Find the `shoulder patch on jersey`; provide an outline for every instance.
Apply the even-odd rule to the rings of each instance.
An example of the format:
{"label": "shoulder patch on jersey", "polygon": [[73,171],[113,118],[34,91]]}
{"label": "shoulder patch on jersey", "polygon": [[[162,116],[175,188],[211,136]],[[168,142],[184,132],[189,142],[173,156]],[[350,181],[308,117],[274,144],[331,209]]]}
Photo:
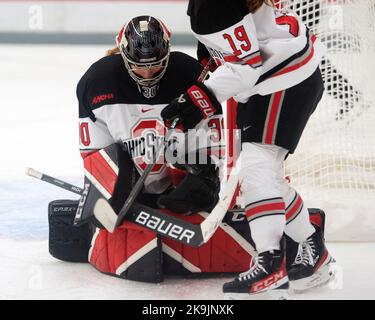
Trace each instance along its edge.
{"label": "shoulder patch on jersey", "polygon": [[96,96],[93,98],[91,103],[92,105],[96,105],[100,103],[105,101],[114,99],[115,97],[114,93],[106,93],[108,94],[104,94]]}

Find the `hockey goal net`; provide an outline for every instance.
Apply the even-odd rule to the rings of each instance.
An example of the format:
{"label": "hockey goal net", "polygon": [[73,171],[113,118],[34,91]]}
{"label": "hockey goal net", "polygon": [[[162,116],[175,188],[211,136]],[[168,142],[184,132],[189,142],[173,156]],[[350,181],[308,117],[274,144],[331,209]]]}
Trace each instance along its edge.
{"label": "hockey goal net", "polygon": [[327,53],[321,65],[326,90],[323,99],[311,119],[296,151],[287,161],[285,171],[291,178],[293,186],[300,192],[309,207],[322,207],[327,213],[327,236],[328,240],[353,241],[375,241],[375,0],[278,0],[277,5],[284,10],[292,10],[300,16],[308,27],[316,33],[327,48]]}

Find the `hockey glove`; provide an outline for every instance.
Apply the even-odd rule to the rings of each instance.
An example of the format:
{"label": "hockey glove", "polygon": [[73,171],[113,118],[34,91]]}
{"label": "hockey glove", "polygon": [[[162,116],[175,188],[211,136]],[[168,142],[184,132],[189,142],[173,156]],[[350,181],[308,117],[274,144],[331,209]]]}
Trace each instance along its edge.
{"label": "hockey glove", "polygon": [[158,201],[159,207],[168,209],[176,213],[189,213],[193,212],[206,211],[210,212],[218,202],[220,189],[220,180],[218,176],[218,169],[216,169],[215,165],[194,165],[193,168],[189,168],[189,171],[180,184],[169,194],[160,196]]}
{"label": "hockey glove", "polygon": [[181,118],[179,119],[185,130],[194,128],[200,121],[213,115],[222,113],[221,105],[205,85],[201,83],[197,83],[192,86],[178,98],[175,99],[161,111],[161,115],[167,126],[177,117]]}

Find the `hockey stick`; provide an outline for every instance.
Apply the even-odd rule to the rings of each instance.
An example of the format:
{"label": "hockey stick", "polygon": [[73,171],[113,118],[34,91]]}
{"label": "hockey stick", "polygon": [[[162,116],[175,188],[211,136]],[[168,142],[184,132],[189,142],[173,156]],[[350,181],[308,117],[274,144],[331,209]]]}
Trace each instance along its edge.
{"label": "hockey stick", "polygon": [[[45,174],[36,170],[32,168],[26,168],[25,173],[26,175],[48,183],[76,194],[78,195],[82,195],[83,191],[83,189],[77,186],[73,185],[70,184],[64,181]],[[242,213],[244,212],[244,208],[234,208],[232,209],[228,209],[227,212],[230,213]]]}
{"label": "hockey stick", "polygon": [[[97,220],[105,226],[107,230],[113,232],[121,223],[124,219],[130,208],[139,194],[143,188],[145,181],[151,172],[158,158],[159,158],[160,152],[164,150],[164,143],[161,143],[156,150],[153,155],[153,159],[154,163],[148,164],[140,177],[137,181],[117,216],[116,221],[110,211],[106,210],[104,204],[95,205],[94,210],[94,214]],[[209,71],[213,59],[211,57],[208,62],[202,71],[197,80],[199,82],[203,82],[207,75]],[[170,127],[170,130],[164,140],[164,142],[168,141],[170,136],[173,132],[172,130],[176,128],[180,120],[177,116],[173,121]],[[112,225],[114,220],[115,221],[115,225]]]}
{"label": "hockey stick", "polygon": [[[131,221],[137,224],[157,232],[157,233],[168,237],[194,247],[198,247],[209,240],[215,232],[228,211],[239,180],[239,160],[238,158],[236,167],[232,169],[231,173],[225,187],[225,191],[215,207],[204,221],[200,224],[193,224],[171,216],[160,211],[134,202],[129,213],[125,216],[126,220]],[[101,222],[108,231],[112,232],[116,229],[113,221],[116,221],[117,214],[106,200],[102,198],[95,203],[94,211],[106,212]]]}
{"label": "hockey stick", "polygon": [[70,191],[79,195],[81,195],[83,191],[84,190],[80,188],[63,181],[50,176],[42,173],[32,168],[26,168],[26,172],[25,170],[26,175],[30,176],[43,181],[51,184],[64,189]]}
{"label": "hockey stick", "polygon": [[[232,171],[227,183],[224,193],[216,206],[204,221],[200,224],[194,224],[169,215],[160,211],[135,202],[132,204],[131,209],[124,219],[137,224],[155,232],[161,235],[183,243],[190,246],[197,247],[208,241],[215,232],[224,217],[228,211],[232,198],[237,186],[238,180],[239,167],[237,165]],[[83,189],[47,175],[33,169],[29,168],[25,171],[27,175],[80,195],[83,191]],[[114,221],[116,221],[117,215],[107,201],[103,199],[99,199],[96,204],[101,210],[105,210],[108,214],[110,224],[108,225],[114,227]],[[106,226],[101,222],[107,230],[112,232],[115,230],[108,230]]]}

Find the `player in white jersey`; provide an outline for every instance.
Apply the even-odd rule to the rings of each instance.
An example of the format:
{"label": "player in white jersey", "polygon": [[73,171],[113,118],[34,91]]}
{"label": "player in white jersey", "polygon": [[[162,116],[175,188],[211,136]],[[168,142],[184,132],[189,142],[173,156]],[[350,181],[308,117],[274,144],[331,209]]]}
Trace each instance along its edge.
{"label": "player in white jersey", "polygon": [[[237,126],[241,131],[242,144],[241,159],[241,188],[246,204],[246,214],[258,256],[248,271],[238,276],[235,280],[224,285],[223,292],[231,296],[242,295],[258,296],[264,292],[278,293],[282,296],[289,287],[289,280],[298,288],[307,288],[329,280],[328,265],[332,260],[325,246],[321,230],[312,226],[309,220],[308,212],[301,198],[283,177],[283,162],[288,155],[294,152],[306,124],[321,98],[324,90],[319,65],[325,49],[313,33],[294,15],[276,10],[270,0],[190,0],[188,13],[190,17],[192,30],[199,41],[205,45],[218,66],[202,87],[208,97],[213,94],[220,103],[232,97],[238,102]],[[197,101],[180,98],[172,101],[161,113],[165,121],[181,115],[184,127],[194,127],[198,122],[183,116],[182,112],[197,112],[200,108]],[[298,250],[287,250],[289,256],[285,258],[284,233],[296,243]]]}

